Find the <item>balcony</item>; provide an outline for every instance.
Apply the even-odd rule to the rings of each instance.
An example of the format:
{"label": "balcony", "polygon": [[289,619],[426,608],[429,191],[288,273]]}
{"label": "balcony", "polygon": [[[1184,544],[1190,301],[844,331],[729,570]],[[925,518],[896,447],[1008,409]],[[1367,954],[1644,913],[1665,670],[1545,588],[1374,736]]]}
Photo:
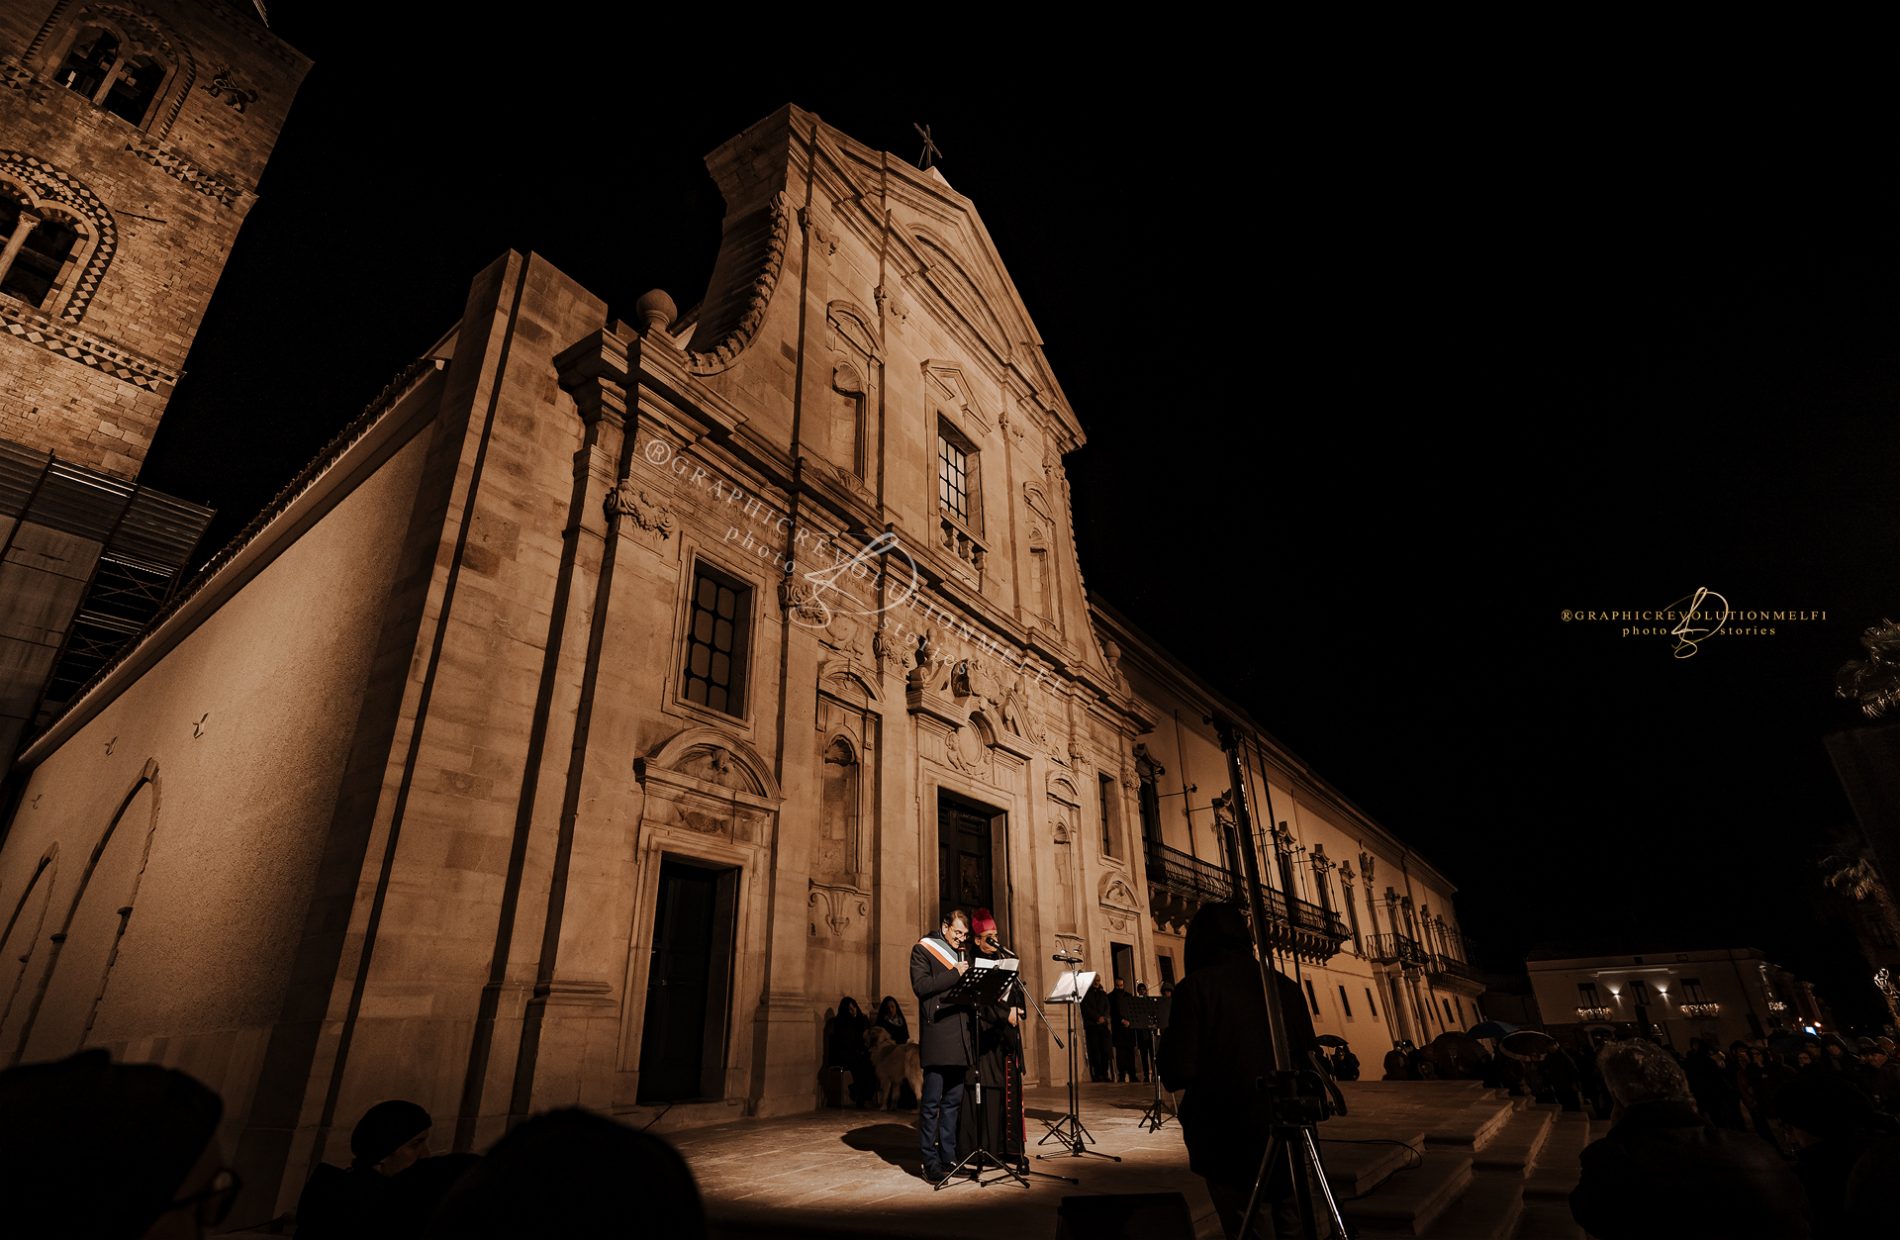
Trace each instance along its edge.
{"label": "balcony", "polygon": [[1609,1021],[1614,1019],[1614,1010],[1604,1006],[1590,1007],[1578,1006],[1575,1010],[1579,1021]]}
{"label": "balcony", "polygon": [[1720,1015],[1721,1006],[1720,1002],[1694,1002],[1680,1005],[1680,1010],[1683,1016],[1692,1019],[1712,1019]]}
{"label": "balcony", "polygon": [[[1196,858],[1180,850],[1150,841],[1144,849],[1152,913],[1157,924],[1181,929],[1204,904],[1241,899],[1231,875],[1222,867]],[[1341,916],[1321,906],[1268,888],[1262,891],[1269,921],[1267,939],[1275,948],[1317,963],[1331,958],[1350,934]]]}
{"label": "balcony", "polygon": [[1430,962],[1428,955],[1417,941],[1407,936],[1390,934],[1372,935],[1367,938],[1367,955],[1376,964],[1397,965],[1408,971],[1424,969]]}
{"label": "balcony", "polygon": [[1485,982],[1479,971],[1462,958],[1462,951],[1469,947],[1462,947],[1459,955],[1448,952],[1433,953],[1429,973],[1432,984],[1461,992],[1468,992],[1475,996],[1482,992]]}

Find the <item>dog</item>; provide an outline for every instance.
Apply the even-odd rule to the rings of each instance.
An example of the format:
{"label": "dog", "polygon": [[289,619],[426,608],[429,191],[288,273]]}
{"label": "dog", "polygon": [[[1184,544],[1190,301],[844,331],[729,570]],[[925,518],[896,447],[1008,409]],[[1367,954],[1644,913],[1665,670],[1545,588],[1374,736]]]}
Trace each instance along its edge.
{"label": "dog", "polygon": [[894,1109],[901,1085],[908,1081],[915,1096],[920,1099],[924,1091],[920,1049],[916,1042],[895,1043],[888,1031],[879,1026],[866,1031],[865,1038],[881,1095],[883,1109]]}

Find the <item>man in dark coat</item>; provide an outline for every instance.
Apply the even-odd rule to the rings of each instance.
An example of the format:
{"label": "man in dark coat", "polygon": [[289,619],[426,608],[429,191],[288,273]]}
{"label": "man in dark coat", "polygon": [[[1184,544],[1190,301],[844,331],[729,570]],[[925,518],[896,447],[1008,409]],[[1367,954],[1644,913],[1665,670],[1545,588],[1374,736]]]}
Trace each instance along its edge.
{"label": "man in dark coat", "polygon": [[1111,1058],[1112,1037],[1111,1032],[1112,1007],[1107,993],[1098,982],[1089,988],[1080,1005],[1080,1015],[1084,1025],[1085,1041],[1091,1082],[1105,1082],[1112,1079]]}
{"label": "man in dark coat", "polygon": [[[1179,1113],[1192,1171],[1203,1177],[1227,1235],[1236,1235],[1268,1141],[1269,1125],[1261,1087],[1274,1068],[1268,1014],[1250,929],[1238,905],[1215,903],[1198,911],[1187,933],[1185,976],[1171,998],[1169,1028],[1159,1047],[1159,1069],[1165,1088],[1186,1091]],[[1256,1219],[1256,1234],[1286,1237],[1300,1234],[1302,1223],[1286,1161],[1276,1157]],[[1307,1004],[1296,983],[1273,972],[1290,1046],[1289,1062],[1296,1068],[1310,1068],[1317,1045]]]}
{"label": "man in dark coat", "polygon": [[1135,1032],[1130,1023],[1126,1001],[1134,997],[1128,990],[1125,978],[1117,977],[1108,998],[1111,1006],[1111,1029],[1114,1052],[1114,1079],[1117,1083],[1136,1081],[1136,1047]]}
{"label": "man in dark coat", "polygon": [[940,1182],[958,1163],[957,1130],[966,1072],[976,1058],[970,1008],[942,1004],[940,997],[971,968],[961,953],[969,933],[969,916],[963,909],[946,910],[939,932],[924,937],[912,950],[910,968],[912,988],[920,1002],[919,1043],[924,1083],[919,1108],[919,1138],[925,1179]]}
{"label": "man in dark coat", "polygon": [[1580,1180],[1569,1201],[1575,1222],[1599,1240],[1696,1236],[1801,1240],[1810,1235],[1810,1219],[1801,1184],[1790,1167],[1759,1136],[1716,1129],[1697,1111],[1688,1080],[1667,1050],[1643,1039],[1606,1043],[1597,1064],[1615,1103],[1617,1119],[1608,1134],[1582,1151]]}

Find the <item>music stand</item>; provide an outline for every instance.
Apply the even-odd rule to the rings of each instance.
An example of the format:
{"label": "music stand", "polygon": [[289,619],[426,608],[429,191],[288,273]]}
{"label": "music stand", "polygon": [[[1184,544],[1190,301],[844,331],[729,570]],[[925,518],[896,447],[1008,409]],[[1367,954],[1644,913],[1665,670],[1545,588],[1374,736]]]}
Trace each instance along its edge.
{"label": "music stand", "polygon": [[[976,1009],[981,1005],[1001,1004],[1017,979],[1018,963],[1015,959],[992,960],[978,957],[971,969],[941,996],[940,1005],[967,1006],[970,1010],[969,1020],[976,1021]],[[1025,1188],[1029,1187],[1028,1181],[1012,1167],[980,1144],[985,1136],[983,1088],[980,1066],[976,1074],[974,1103],[976,1114],[977,1147],[966,1154],[934,1187],[938,1191],[960,1177],[966,1167],[970,1167],[977,1183],[999,1183],[1003,1176],[984,1181],[982,1176],[986,1163]]]}
{"label": "music stand", "polygon": [[[1138,1126],[1152,1132],[1158,1129],[1164,1121],[1161,1113],[1164,1106],[1158,1066],[1159,1039],[1162,1031],[1161,1016],[1163,999],[1153,996],[1138,996],[1123,999],[1123,1014],[1131,1030],[1138,1034],[1145,1032],[1153,1033],[1153,1048],[1149,1057],[1151,1069],[1149,1074],[1154,1085],[1154,1097],[1150,1107],[1144,1111]],[[1168,1112],[1174,1115],[1174,1109],[1171,1102],[1165,1104]]]}
{"label": "music stand", "polygon": [[1098,976],[1092,972],[1078,972],[1076,966],[1083,960],[1080,952],[1084,941],[1078,936],[1058,933],[1058,950],[1051,958],[1065,965],[1065,970],[1058,978],[1055,986],[1045,1000],[1049,1005],[1063,1004],[1068,1010],[1067,1079],[1068,1111],[1061,1120],[1047,1124],[1048,1130],[1037,1145],[1045,1144],[1052,1139],[1060,1141],[1065,1148],[1064,1154],[1038,1153],[1037,1158],[1094,1156],[1121,1162],[1121,1157],[1084,1148],[1095,1141],[1079,1118],[1078,1041],[1075,1031],[1075,1010]]}

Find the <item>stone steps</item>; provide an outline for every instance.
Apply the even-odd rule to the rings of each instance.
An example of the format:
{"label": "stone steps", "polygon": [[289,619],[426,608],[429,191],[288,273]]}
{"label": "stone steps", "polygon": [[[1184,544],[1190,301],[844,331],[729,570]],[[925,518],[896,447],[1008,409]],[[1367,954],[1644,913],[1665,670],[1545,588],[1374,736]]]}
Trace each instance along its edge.
{"label": "stone steps", "polygon": [[1514,1240],[1523,1208],[1522,1181],[1517,1175],[1474,1172],[1471,1182],[1460,1196],[1422,1234],[1430,1240]]}
{"label": "stone steps", "polygon": [[1553,1119],[1550,1133],[1538,1154],[1536,1162],[1526,1175],[1524,1193],[1527,1203],[1539,1200],[1554,1200],[1560,1205],[1565,1205],[1580,1176],[1580,1154],[1592,1138],[1590,1118],[1584,1112],[1560,1112]]}
{"label": "stone steps", "polygon": [[1499,1171],[1512,1173],[1522,1179],[1526,1171],[1534,1165],[1547,1140],[1553,1126],[1552,1114],[1537,1108],[1512,1111],[1510,1121],[1496,1136],[1474,1155],[1474,1167],[1481,1171]]}
{"label": "stone steps", "polygon": [[1379,1129],[1344,1130],[1338,1127],[1339,1121],[1328,1121],[1319,1127],[1319,1150],[1326,1169],[1326,1178],[1336,1196],[1343,1198],[1364,1196],[1372,1192],[1393,1173],[1415,1161],[1424,1148],[1424,1132],[1394,1135],[1389,1126]]}
{"label": "stone steps", "polygon": [[1430,1144],[1454,1147],[1469,1153],[1483,1150],[1511,1121],[1517,1113],[1508,1103],[1491,1098],[1484,1098],[1440,1116],[1438,1121],[1427,1126],[1426,1139]]}
{"label": "stone steps", "polygon": [[1587,1240],[1586,1233],[1573,1221],[1566,1201],[1525,1201],[1515,1233],[1515,1240]]}
{"label": "stone steps", "polygon": [[1389,1175],[1368,1198],[1340,1204],[1345,1216],[1367,1236],[1422,1236],[1430,1234],[1428,1229],[1463,1194],[1473,1178],[1471,1155],[1453,1150],[1427,1148],[1421,1163],[1415,1168]]}

